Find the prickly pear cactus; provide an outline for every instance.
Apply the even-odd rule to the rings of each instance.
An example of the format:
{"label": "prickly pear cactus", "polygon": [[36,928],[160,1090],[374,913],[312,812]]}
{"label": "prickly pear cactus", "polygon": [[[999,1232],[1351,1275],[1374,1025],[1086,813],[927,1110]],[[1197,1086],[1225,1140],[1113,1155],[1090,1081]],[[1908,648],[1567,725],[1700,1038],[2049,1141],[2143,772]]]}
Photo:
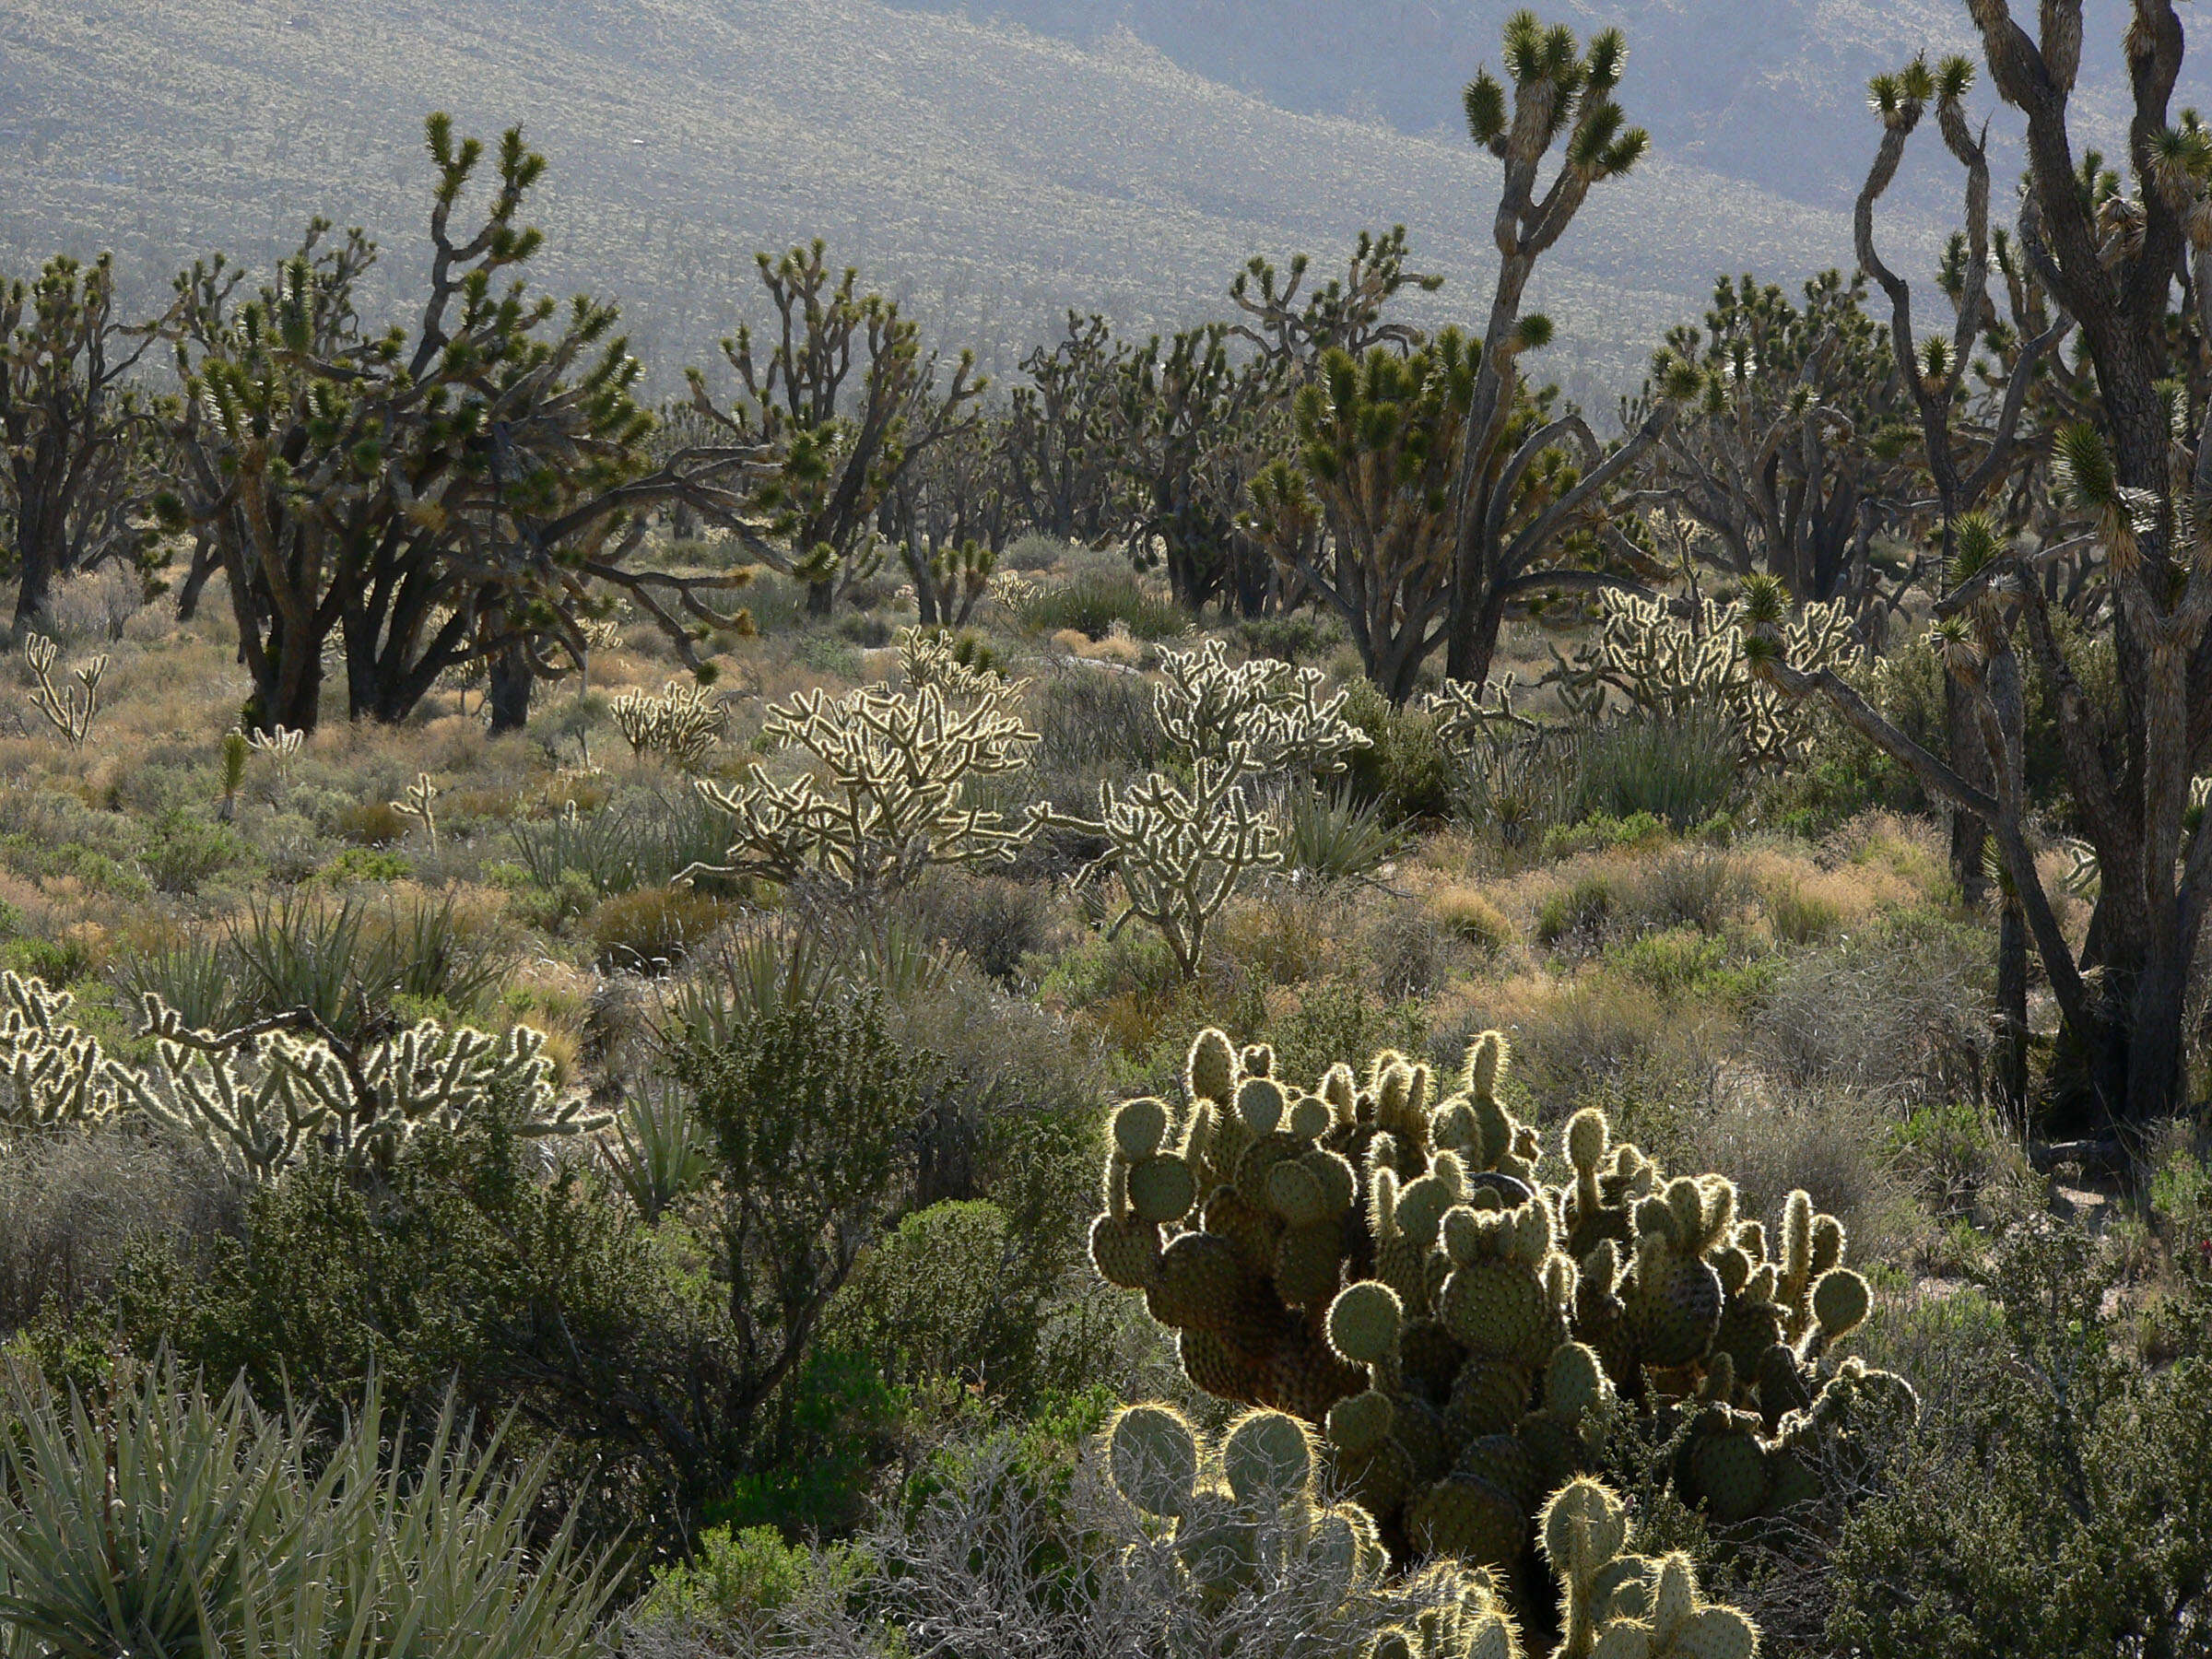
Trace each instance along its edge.
{"label": "prickly pear cactus", "polygon": [[[1844,1230],[1799,1192],[1783,1207],[1771,1256],[1765,1225],[1740,1218],[1735,1185],[1718,1173],[1671,1178],[1638,1147],[1615,1142],[1602,1112],[1580,1112],[1563,1127],[1548,1182],[1539,1136],[1504,1104],[1505,1038],[1484,1032],[1447,1086],[1424,1065],[1386,1051],[1364,1069],[1335,1065],[1308,1091],[1276,1075],[1273,1055],[1207,1030],[1192,1045],[1181,1112],[1157,1100],[1133,1101],[1117,1112],[1091,1252],[1106,1278],[1144,1293],[1152,1315],[1176,1331],[1183,1369],[1195,1386],[1226,1401],[1288,1413],[1318,1431],[1331,1477],[1374,1517],[1382,1540],[1397,1556],[1444,1556],[1492,1568],[1518,1606],[1536,1579],[1536,1523],[1548,1499],[1599,1465],[1621,1412],[1642,1413],[1664,1436],[1687,1428],[1673,1478],[1718,1527],[1747,1526],[1816,1496],[1839,1451],[1875,1446],[1917,1408],[1909,1385],[1834,1351],[1869,1312],[1866,1282],[1843,1265]],[[1649,1653],[1690,1652],[1679,1629],[1653,1617]]]}

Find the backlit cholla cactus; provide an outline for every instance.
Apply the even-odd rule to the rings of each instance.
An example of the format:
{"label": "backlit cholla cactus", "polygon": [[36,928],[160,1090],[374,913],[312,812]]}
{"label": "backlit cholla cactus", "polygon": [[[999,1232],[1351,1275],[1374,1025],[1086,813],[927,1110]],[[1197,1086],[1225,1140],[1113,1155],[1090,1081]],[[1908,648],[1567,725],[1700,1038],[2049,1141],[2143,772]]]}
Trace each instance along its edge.
{"label": "backlit cholla cactus", "polygon": [[722,702],[705,687],[671,678],[658,693],[629,691],[610,700],[608,713],[638,759],[651,753],[683,771],[694,771],[723,737],[727,718]]}
{"label": "backlit cholla cactus", "polygon": [[770,710],[762,735],[810,759],[810,769],[787,782],[776,782],[756,764],[747,783],[732,788],[700,779],[699,792],[733,819],[733,838],[723,865],[692,866],[679,879],[701,874],[759,877],[848,903],[873,903],[936,865],[979,866],[1010,860],[1035,831],[1034,822],[1007,826],[999,814],[969,804],[970,784],[1021,769],[1038,737],[1013,711],[1018,688],[1001,682],[956,696],[933,684],[902,694],[870,686],[836,699],[817,688]]}
{"label": "backlit cholla cactus", "polygon": [[97,1039],[75,1027],[68,1018],[75,1001],[70,993],[53,991],[42,982],[7,971],[0,973],[0,1129],[40,1129],[96,1122],[112,1115],[116,1106],[116,1091],[107,1074],[108,1061]]}
{"label": "backlit cholla cactus", "polygon": [[318,1148],[352,1169],[385,1167],[408,1138],[427,1126],[452,1127],[496,1107],[523,1138],[563,1136],[603,1128],[610,1118],[587,1112],[584,1098],[556,1089],[542,1032],[518,1026],[501,1036],[426,1021],[358,1053],[264,1024],[223,1035],[191,1030],[177,1012],[149,994],[143,1001],[146,1034],[154,1039],[156,1059],[149,1069],[127,1065],[104,1053],[97,1041],[67,1022],[70,997],[10,973],[0,977],[0,1127],[47,1128],[132,1115],[200,1143],[241,1181],[265,1182]]}
{"label": "backlit cholla cactus", "polygon": [[1602,594],[1600,631],[1591,645],[1571,659],[1561,657],[1550,677],[1571,708],[1590,719],[1600,718],[1613,692],[1638,713],[1671,719],[1707,712],[1724,717],[1738,736],[1747,764],[1775,768],[1801,759],[1813,731],[1809,711],[1750,672],[1744,643],[1747,625],[1771,616],[1791,661],[1821,668],[1844,666],[1857,652],[1857,634],[1841,602],[1814,603],[1792,611],[1775,579],[1757,575],[1746,581],[1741,595],[1725,606],[1704,598],[1688,625],[1675,618],[1665,601],[1610,589]]}
{"label": "backlit cholla cactus", "polygon": [[1350,753],[1371,744],[1366,734],[1341,715],[1347,691],[1328,692],[1324,674],[1265,656],[1233,666],[1218,641],[1192,652],[1162,652],[1159,664],[1161,677],[1154,688],[1154,713],[1169,740],[1191,762],[1230,763],[1234,750],[1244,770],[1269,773],[1298,772],[1325,777],[1342,771]]}
{"label": "backlit cholla cactus", "polygon": [[367,1049],[351,1066],[326,1041],[268,1030],[244,1040],[190,1030],[178,1014],[149,994],[143,1005],[147,1032],[156,1039],[156,1066],[144,1072],[112,1065],[120,1098],[151,1121],[201,1140],[237,1175],[256,1182],[269,1180],[318,1146],[350,1168],[386,1167],[405,1142],[425,1126],[450,1128],[495,1105],[509,1113],[516,1135],[528,1138],[568,1135],[605,1127],[610,1116],[588,1114],[582,1096],[562,1097],[554,1086],[543,1032],[519,1026],[500,1036],[426,1020]]}
{"label": "backlit cholla cactus", "polygon": [[1153,706],[1160,729],[1190,769],[1189,786],[1157,771],[1129,787],[1100,784],[1095,818],[1061,814],[1047,806],[1033,810],[1032,823],[1102,839],[1107,848],[1078,877],[1079,886],[1119,876],[1126,900],[1112,932],[1138,918],[1159,930],[1183,979],[1197,975],[1209,926],[1248,874],[1282,865],[1281,833],[1273,817],[1255,806],[1247,783],[1258,774],[1323,776],[1342,771],[1350,753],[1370,744],[1366,734],[1342,717],[1345,692],[1326,693],[1321,674],[1265,657],[1232,667],[1217,641],[1195,652],[1164,653]]}
{"label": "backlit cholla cactus", "polygon": [[80,747],[88,740],[99,712],[99,691],[109,660],[105,653],[92,656],[75,670],[76,687],[56,685],[53,673],[60,650],[53,639],[33,633],[25,641],[24,657],[34,681],[29,701],[73,747]]}
{"label": "backlit cholla cactus", "polygon": [[1108,849],[1077,877],[1078,887],[1119,876],[1124,905],[1108,930],[1112,937],[1133,918],[1146,921],[1159,932],[1184,980],[1197,974],[1208,929],[1244,876],[1254,870],[1278,868],[1283,862],[1280,831],[1273,817],[1254,806],[1243,782],[1253,768],[1244,746],[1232,745],[1224,759],[1196,761],[1188,789],[1157,771],[1132,786],[1100,785],[1097,818],[1063,815],[1046,806],[1032,809],[1031,826],[1072,830],[1105,840]]}
{"label": "backlit cholla cactus", "polygon": [[[1500,1100],[1507,1046],[1497,1031],[1475,1041],[1454,1091],[1442,1098],[1429,1067],[1385,1051],[1359,1077],[1340,1064],[1307,1092],[1274,1076],[1273,1053],[1206,1030],[1190,1051],[1181,1118],[1156,1100],[1131,1101],[1116,1114],[1103,1212],[1092,1225],[1091,1255],[1102,1277],[1143,1293],[1152,1316],[1176,1331],[1182,1367],[1194,1386],[1229,1403],[1287,1411],[1322,1432],[1334,1480],[1371,1513],[1393,1554],[1445,1557],[1496,1569],[1524,1612],[1535,1591],[1521,1576],[1546,1499],[1604,1463],[1609,1426],[1623,1410],[1641,1415],[1661,1441],[1682,1434],[1672,1483],[1718,1527],[1745,1527],[1829,1495],[1824,1481],[1900,1431],[1917,1408],[1909,1385],[1835,1351],[1869,1312],[1866,1281],[1843,1265],[1843,1228],[1793,1193],[1773,1251],[1763,1225],[1738,1218],[1734,1184],[1715,1174],[1671,1179],[1636,1147],[1613,1144],[1604,1114],[1586,1109],[1568,1121],[1559,1149],[1567,1179],[1540,1181],[1538,1135]],[[1641,1612],[1653,1653],[1670,1653],[1676,1626]]]}

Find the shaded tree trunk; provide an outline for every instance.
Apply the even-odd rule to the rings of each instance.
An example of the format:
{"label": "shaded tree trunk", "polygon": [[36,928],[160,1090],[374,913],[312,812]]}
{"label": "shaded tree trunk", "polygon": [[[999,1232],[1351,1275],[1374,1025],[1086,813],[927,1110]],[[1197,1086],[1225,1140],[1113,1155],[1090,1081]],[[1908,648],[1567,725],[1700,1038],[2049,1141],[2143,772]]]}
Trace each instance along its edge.
{"label": "shaded tree trunk", "polygon": [[492,654],[488,663],[488,700],[490,711],[489,731],[495,735],[524,730],[535,676],[527,653],[520,644],[509,644]]}

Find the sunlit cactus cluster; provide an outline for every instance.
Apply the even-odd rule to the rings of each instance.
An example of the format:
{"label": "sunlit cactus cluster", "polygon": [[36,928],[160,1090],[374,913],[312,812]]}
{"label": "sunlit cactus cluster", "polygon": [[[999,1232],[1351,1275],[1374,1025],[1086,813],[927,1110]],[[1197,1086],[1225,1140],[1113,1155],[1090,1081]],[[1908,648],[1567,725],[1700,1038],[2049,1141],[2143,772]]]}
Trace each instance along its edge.
{"label": "sunlit cactus cluster", "polygon": [[1144,1293],[1151,1314],[1173,1330],[1191,1383],[1221,1400],[1285,1411],[1321,1431],[1331,1478],[1371,1513],[1393,1555],[1446,1557],[1495,1568],[1515,1599],[1526,1593],[1537,1518],[1551,1494],[1605,1464],[1607,1439],[1630,1412],[1681,1441],[1671,1480],[1719,1528],[1747,1526],[1821,1496],[1823,1479],[1859,1436],[1890,1432],[1917,1410],[1908,1384],[1834,1351],[1870,1312],[1867,1283],[1844,1264],[1844,1229],[1798,1191],[1784,1204],[1776,1233],[1739,1215],[1736,1188],[1721,1174],[1673,1177],[1588,1108],[1565,1124],[1547,1182],[1540,1136],[1500,1100],[1508,1046],[1495,1030],[1477,1039],[1449,1095],[1426,1065],[1385,1051],[1359,1076],[1337,1064],[1308,1092],[1276,1076],[1273,1053],[1206,1030],[1192,1046],[1182,1112],[1150,1098],[1119,1109],[1090,1251],[1102,1277]]}

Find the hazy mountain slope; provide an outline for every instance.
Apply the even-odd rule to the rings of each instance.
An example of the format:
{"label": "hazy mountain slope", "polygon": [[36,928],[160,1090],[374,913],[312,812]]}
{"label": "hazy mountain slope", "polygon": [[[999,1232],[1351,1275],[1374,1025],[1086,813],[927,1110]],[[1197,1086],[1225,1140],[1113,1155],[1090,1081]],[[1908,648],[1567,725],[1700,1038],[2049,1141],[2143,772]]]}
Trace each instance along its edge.
{"label": "hazy mountain slope", "polygon": [[[311,212],[371,226],[406,269],[418,268],[428,168],[418,150],[422,113],[443,106],[478,133],[520,118],[554,164],[538,212],[551,238],[543,278],[621,297],[646,358],[665,371],[704,357],[755,300],[750,253],[814,233],[906,292],[949,337],[982,342],[1002,365],[1069,304],[1100,307],[1128,326],[1167,326],[1218,311],[1228,276],[1249,253],[1311,250],[1334,264],[1360,226],[1408,223],[1423,263],[1452,279],[1427,309],[1431,319],[1477,315],[1495,165],[1463,141],[1285,111],[1196,77],[1123,34],[1102,50],[857,0],[490,0],[467,7],[374,0],[292,0],[292,12],[225,0],[18,0],[0,16],[0,262],[112,244],[149,288],[195,253],[225,247],[259,264],[287,246]],[[1845,220],[1662,157],[1630,182],[1601,191],[1538,284],[1561,328],[1547,369],[1592,392],[1632,376],[1664,324],[1695,312],[1720,267],[1795,276],[1849,256]]]}
{"label": "hazy mountain slope", "polygon": [[[1630,44],[1630,74],[1621,97],[1633,118],[1649,127],[1661,152],[1817,206],[1847,207],[1859,186],[1877,135],[1863,98],[1867,78],[1922,52],[1971,51],[1973,30],[1961,0],[1546,0],[1536,10],[1586,30],[1610,23],[1623,28]],[[1001,19],[1073,41],[1095,41],[1124,27],[1187,68],[1297,111],[1370,113],[1407,132],[1429,132],[1455,119],[1457,92],[1480,61],[1496,58],[1500,22],[1520,0],[894,0],[900,6]],[[2114,141],[2121,118],[2120,42],[2129,0],[2088,0],[2084,79],[2077,104]],[[2206,95],[2206,77],[2193,75],[2194,96]]]}

